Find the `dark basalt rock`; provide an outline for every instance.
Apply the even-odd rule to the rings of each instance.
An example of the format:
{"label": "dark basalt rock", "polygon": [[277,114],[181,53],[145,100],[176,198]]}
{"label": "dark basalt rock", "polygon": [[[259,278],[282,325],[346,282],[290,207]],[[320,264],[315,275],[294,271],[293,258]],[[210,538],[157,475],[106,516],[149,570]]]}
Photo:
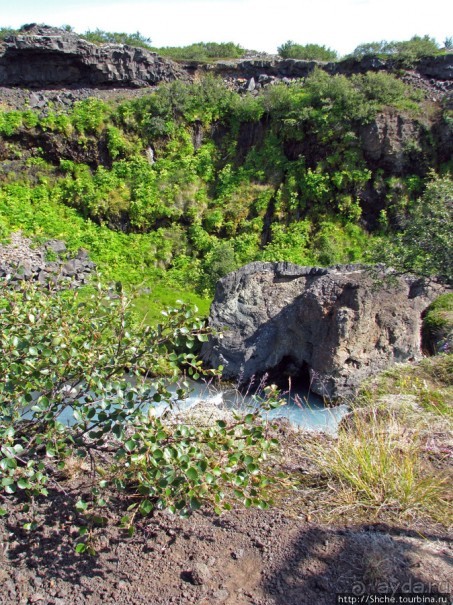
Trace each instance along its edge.
{"label": "dark basalt rock", "polygon": [[77,34],[53,27],[34,25],[21,30],[19,34],[8,37],[0,46],[0,86],[16,86],[32,88],[65,87],[134,87],[142,87],[176,79],[187,79],[188,75],[174,63],[142,48],[113,44],[97,46],[80,38]]}
{"label": "dark basalt rock", "polygon": [[[176,79],[189,80],[199,71],[211,71],[231,81],[238,90],[253,92],[261,87],[277,81],[289,81],[309,75],[317,67],[330,73],[350,75],[375,71],[394,71],[402,68],[395,60],[384,60],[376,56],[366,56],[360,59],[349,58],[336,62],[325,62],[282,58],[270,55],[206,64],[189,61],[183,66],[144,49],[121,44],[106,44],[98,46],[85,40],[73,32],[47,26],[34,24],[25,27],[17,34],[9,36],[0,45],[0,87],[20,87],[37,89],[92,88],[141,88]],[[420,77],[446,83],[445,92],[453,78],[453,52],[444,55],[422,58],[414,64],[412,71]],[[43,101],[31,99],[31,106],[38,106]]]}
{"label": "dark basalt rock", "polygon": [[254,262],[219,280],[210,315],[211,326],[218,332],[201,350],[204,362],[211,367],[224,366],[223,375],[225,379],[237,379],[245,384],[253,377],[277,368],[283,374],[308,377],[313,391],[332,398],[350,395],[366,377],[395,363],[406,361],[421,354],[420,343],[421,313],[441,291],[441,287],[435,284],[427,285],[415,278],[391,276],[382,268],[378,279],[360,265],[347,265],[328,268],[302,267],[287,263],[270,263]]}

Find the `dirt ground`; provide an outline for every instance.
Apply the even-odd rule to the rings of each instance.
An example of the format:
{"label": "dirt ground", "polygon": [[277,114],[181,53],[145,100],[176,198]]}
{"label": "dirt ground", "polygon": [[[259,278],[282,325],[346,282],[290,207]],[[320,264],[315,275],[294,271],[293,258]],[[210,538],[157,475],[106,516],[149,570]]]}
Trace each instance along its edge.
{"label": "dirt ground", "polygon": [[60,605],[136,604],[157,605],[181,604],[214,605],[292,605],[337,603],[337,593],[347,593],[355,595],[430,592],[452,592],[453,543],[441,527],[399,527],[387,525],[326,525],[289,515],[278,508],[265,511],[237,509],[219,516],[202,510],[185,519],[162,512],[141,522],[133,538],[126,537],[121,529],[113,525],[102,531],[96,541],[97,555],[78,555],[74,550],[77,537],[77,513],[74,508],[75,498],[67,488],[65,493],[57,492],[44,502],[35,504],[36,531],[30,532],[21,528],[23,518],[18,505],[9,506],[10,514],[0,522],[0,604],[5,605],[21,604]]}

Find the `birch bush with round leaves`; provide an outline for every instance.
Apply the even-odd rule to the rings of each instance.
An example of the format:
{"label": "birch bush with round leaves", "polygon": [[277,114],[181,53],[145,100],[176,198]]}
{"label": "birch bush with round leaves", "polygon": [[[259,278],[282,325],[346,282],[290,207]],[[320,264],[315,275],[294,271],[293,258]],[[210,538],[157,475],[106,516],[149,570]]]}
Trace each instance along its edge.
{"label": "birch bush with round leaves", "polygon": [[[198,344],[208,339],[209,330],[205,321],[198,318],[195,310],[183,304],[177,309],[168,309],[157,328],[134,326],[125,294],[99,288],[90,298],[81,300],[76,291],[52,292],[26,283],[15,289],[4,279],[0,279],[0,514],[7,514],[9,500],[17,498],[49,497],[52,491],[61,489],[61,479],[69,462],[79,458],[90,469],[91,496],[78,498],[76,509],[85,516],[86,524],[79,530],[82,537],[76,547],[79,552],[94,551],[88,540],[90,523],[97,519],[113,497],[128,504],[120,523],[132,534],[137,519],[163,507],[184,516],[208,502],[219,513],[238,501],[247,506],[267,507],[266,488],[271,481],[262,470],[262,462],[277,442],[268,435],[268,428],[257,410],[244,414],[234,413],[231,421],[219,420],[212,424],[176,424],[157,414],[150,402],[174,406],[176,399],[185,397],[187,382],[173,393],[169,389],[169,371],[175,383],[182,374],[197,378],[217,374],[212,370],[203,370],[196,354]],[[269,408],[278,405],[275,389],[269,386],[263,406]]]}

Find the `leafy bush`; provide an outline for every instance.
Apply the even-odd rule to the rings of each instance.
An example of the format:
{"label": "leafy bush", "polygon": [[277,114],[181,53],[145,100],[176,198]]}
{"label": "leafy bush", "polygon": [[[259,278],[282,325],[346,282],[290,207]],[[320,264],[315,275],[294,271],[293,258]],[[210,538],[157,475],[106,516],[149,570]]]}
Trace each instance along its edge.
{"label": "leafy bush", "polygon": [[107,32],[98,28],[94,31],[88,30],[80,36],[86,40],[95,44],[123,44],[152,50],[151,43],[151,39],[143,35],[139,32],[133,33],[132,34],[121,32]]}
{"label": "leafy bush", "polygon": [[330,61],[335,61],[338,57],[338,53],[334,50],[328,48],[324,45],[312,44],[301,45],[289,40],[277,48],[277,53],[283,58],[289,58],[305,60]]}
{"label": "leafy bush", "polygon": [[449,285],[453,284],[453,235],[451,227],[453,223],[453,182],[449,176],[440,177],[432,173],[432,178],[427,184],[424,194],[409,206],[407,214],[402,220],[402,232],[393,235],[390,242],[376,251],[375,258],[393,266],[398,272],[413,272],[426,277],[437,276]]}
{"label": "leafy bush", "polygon": [[3,40],[9,36],[17,34],[19,30],[9,27],[0,27],[0,40]]}
{"label": "leafy bush", "polygon": [[152,49],[160,55],[166,56],[176,61],[193,61],[208,62],[217,59],[233,59],[242,57],[245,53],[245,49],[239,45],[232,42],[221,43],[211,42],[201,42],[182,47],[161,47]]}
{"label": "leafy bush", "polygon": [[379,55],[385,58],[393,58],[409,66],[413,64],[418,59],[424,56],[431,56],[439,53],[439,46],[435,39],[431,38],[427,35],[422,37],[416,35],[407,41],[385,41],[368,43],[359,45],[353,52],[353,56],[357,58],[361,58],[366,55]]}
{"label": "leafy bush", "polygon": [[[267,438],[258,410],[245,415],[236,414],[233,421],[219,421],[210,426],[167,422],[153,411],[153,404],[173,406],[175,399],[184,397],[184,387],[172,395],[165,380],[149,377],[162,374],[162,364],[170,364],[176,377],[179,367],[196,379],[203,373],[195,354],[197,343],[207,340],[209,330],[188,306],[168,310],[162,322],[154,329],[134,326],[124,294],[112,297],[111,292],[100,290],[82,303],[74,290],[59,294],[38,289],[29,284],[14,290],[2,278],[0,301],[0,488],[6,498],[15,494],[47,496],[49,483],[58,488],[57,473],[64,472],[68,461],[90,459],[94,464],[96,478],[90,497],[81,497],[75,506],[89,518],[121,494],[127,495],[128,511],[123,518],[123,525],[132,529],[136,515],[147,515],[156,507],[186,514],[208,501],[219,511],[230,508],[233,500],[266,508],[265,489],[269,481],[260,471],[260,464],[275,442]],[[90,549],[90,544],[80,541],[78,552]],[[272,388],[268,406],[276,405]],[[86,535],[86,527],[79,534]]]}

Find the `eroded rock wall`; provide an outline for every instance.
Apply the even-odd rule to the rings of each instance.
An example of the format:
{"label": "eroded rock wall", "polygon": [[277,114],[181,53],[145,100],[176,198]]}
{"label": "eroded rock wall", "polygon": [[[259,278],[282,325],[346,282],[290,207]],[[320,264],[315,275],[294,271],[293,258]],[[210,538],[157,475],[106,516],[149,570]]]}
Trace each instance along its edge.
{"label": "eroded rock wall", "polygon": [[63,87],[67,88],[88,86],[93,87],[113,86],[120,87],[142,87],[176,79],[187,79],[188,75],[173,62],[144,49],[123,45],[107,45],[97,46],[80,38],[77,34],[53,27],[36,25],[8,38],[0,46],[0,86],[21,86],[31,88]]}
{"label": "eroded rock wall", "polygon": [[290,375],[309,374],[313,391],[332,398],[343,397],[352,393],[364,378],[397,362],[403,362],[420,355],[421,313],[442,290],[437,284],[428,286],[415,279],[396,277],[388,281],[383,274],[378,278],[360,266],[339,266],[328,269],[296,266],[289,263],[266,263],[256,262],[246,266],[219,281],[210,315],[211,326],[220,333],[205,344],[202,353],[205,363],[213,367],[224,365],[223,376],[227,379],[238,379],[243,383],[276,367]]}

